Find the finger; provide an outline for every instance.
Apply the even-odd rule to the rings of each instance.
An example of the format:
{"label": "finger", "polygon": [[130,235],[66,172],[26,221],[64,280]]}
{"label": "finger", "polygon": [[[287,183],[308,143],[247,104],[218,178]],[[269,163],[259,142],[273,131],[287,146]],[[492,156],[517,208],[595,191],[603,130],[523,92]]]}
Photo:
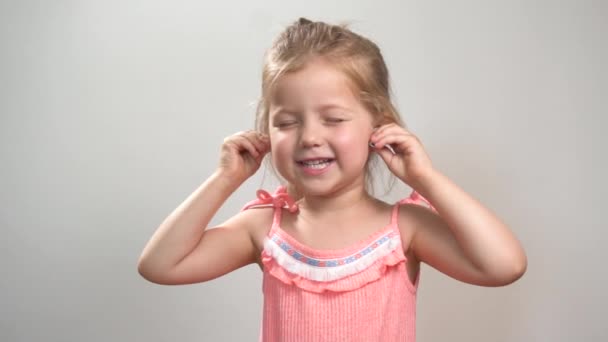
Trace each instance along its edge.
{"label": "finger", "polygon": [[391,127],[385,127],[382,131],[378,132],[375,132],[370,138],[373,142],[377,142],[376,141],[381,139],[385,136],[390,135],[400,135],[411,136],[415,137],[415,135],[402,127],[397,125],[395,125]]}
{"label": "finger", "polygon": [[396,134],[387,134],[380,137],[375,140],[374,143],[378,148],[382,148],[389,144],[394,145],[398,145],[402,144],[407,141],[412,137],[402,133],[398,133]]}
{"label": "finger", "polygon": [[264,135],[263,133],[253,130],[249,130],[247,131],[243,131],[236,134],[235,133],[235,137],[237,136],[246,139],[254,145],[258,151],[258,152],[264,149],[265,145],[264,140],[266,139],[261,139]]}
{"label": "finger", "polygon": [[408,132],[401,127],[395,124],[391,124],[382,127],[375,131],[374,132],[370,137],[370,141],[376,143],[382,138],[387,135],[394,134],[409,134],[409,132]]}
{"label": "finger", "polygon": [[259,156],[259,152],[257,151],[255,147],[248,139],[243,136],[239,136],[235,138],[235,144],[239,153],[246,151],[254,157],[258,157]]}
{"label": "finger", "polygon": [[259,153],[264,154],[268,151],[268,143],[266,142],[261,138],[259,133],[255,132],[256,133],[248,134],[244,135],[244,139],[245,137],[250,143],[254,145],[256,149]]}
{"label": "finger", "polygon": [[[393,154],[388,148],[384,148],[378,149],[376,147],[375,151],[388,166],[390,166],[396,156],[396,154]],[[390,146],[388,145],[387,145],[385,146]]]}
{"label": "finger", "polygon": [[378,141],[378,145],[382,147],[386,146],[390,144],[395,150],[400,151],[405,151],[408,147],[415,143],[412,136],[399,134],[400,135],[388,135],[384,137]]}
{"label": "finger", "polygon": [[260,144],[265,152],[271,151],[270,150],[270,139],[268,135],[263,133],[258,133],[257,140]]}
{"label": "finger", "polygon": [[401,128],[401,127],[394,123],[389,123],[391,124],[386,124],[375,128],[374,131],[373,135],[383,134],[386,132],[397,128],[397,129]]}
{"label": "finger", "polygon": [[376,144],[375,144],[371,142],[370,141],[369,146],[372,148],[377,152],[381,151],[382,149],[383,148],[388,149],[393,155],[397,153],[395,152],[394,148],[389,144],[386,144],[382,147],[376,147]]}
{"label": "finger", "polygon": [[390,151],[389,149],[385,148],[378,150],[375,152],[378,153],[385,162],[385,163],[390,164],[390,163],[395,155],[395,154]]}
{"label": "finger", "polygon": [[395,154],[399,154],[404,152],[408,150],[408,149],[412,144],[412,136],[398,135],[389,135],[378,141],[376,145],[378,149],[387,149],[391,150],[392,149]]}

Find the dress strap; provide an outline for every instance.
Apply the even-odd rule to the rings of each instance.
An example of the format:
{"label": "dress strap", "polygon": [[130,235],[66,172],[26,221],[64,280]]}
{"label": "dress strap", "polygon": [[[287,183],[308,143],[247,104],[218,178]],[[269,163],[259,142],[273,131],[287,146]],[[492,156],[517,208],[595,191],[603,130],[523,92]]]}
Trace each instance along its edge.
{"label": "dress strap", "polygon": [[269,207],[274,207],[273,227],[280,223],[281,217],[281,208],[285,208],[292,213],[298,212],[298,205],[288,193],[284,186],[280,186],[273,195],[264,190],[260,189],[256,191],[257,198],[247,203],[241,210],[242,211],[252,208]]}
{"label": "dress strap", "polygon": [[415,204],[425,206],[432,210],[432,211],[437,212],[430,202],[417,192],[414,189],[408,197],[398,201],[393,207],[392,216],[391,220],[392,224],[396,224],[398,216],[398,210],[400,205],[405,204]]}

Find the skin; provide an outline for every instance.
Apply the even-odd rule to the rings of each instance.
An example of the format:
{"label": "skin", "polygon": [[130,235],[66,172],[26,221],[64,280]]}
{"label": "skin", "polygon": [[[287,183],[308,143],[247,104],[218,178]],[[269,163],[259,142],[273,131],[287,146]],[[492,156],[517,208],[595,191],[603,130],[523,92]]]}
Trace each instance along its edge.
{"label": "skin", "polygon": [[[346,78],[329,63],[319,59],[310,62],[301,70],[284,76],[279,82],[270,102],[269,135],[251,131],[238,133],[226,138],[222,146],[220,162],[216,171],[163,221],[142,252],[138,266],[139,272],[150,281],[163,284],[181,284],[208,281],[246,265],[256,262],[262,267],[259,259],[265,237],[271,225],[273,209],[269,208],[243,211],[216,227],[204,229],[227,198],[245,181],[258,170],[265,155],[270,153],[275,167],[284,178],[294,185],[303,196],[299,201],[299,210],[295,215],[284,211],[281,228],[305,245],[319,249],[339,249],[352,245],[388,224],[391,206],[372,197],[365,190],[364,177],[365,163],[371,153],[378,153],[393,174],[427,199],[435,207],[436,212],[418,205],[400,205],[398,222],[411,282],[415,279],[421,261],[454,278],[467,283],[486,286],[502,286],[519,279],[526,270],[527,260],[522,247],[507,225],[488,209],[434,167],[420,140],[412,133],[395,124],[378,125],[353,94]],[[321,176],[305,174],[297,161],[312,157],[332,158],[334,162]],[[383,147],[388,143],[395,149],[395,155]],[[368,146],[369,141],[376,145],[372,150]]]}
{"label": "skin", "polygon": [[[317,211],[325,211],[350,202],[352,197],[361,197],[364,190],[364,169],[370,153],[368,145],[374,124],[372,117],[352,93],[347,79],[328,63],[321,61],[307,65],[302,71],[286,75],[279,81],[270,105],[269,130],[272,160],[279,173],[305,195],[301,205]],[[325,174],[312,176],[307,175],[296,161],[315,157],[327,157],[335,160]]]}

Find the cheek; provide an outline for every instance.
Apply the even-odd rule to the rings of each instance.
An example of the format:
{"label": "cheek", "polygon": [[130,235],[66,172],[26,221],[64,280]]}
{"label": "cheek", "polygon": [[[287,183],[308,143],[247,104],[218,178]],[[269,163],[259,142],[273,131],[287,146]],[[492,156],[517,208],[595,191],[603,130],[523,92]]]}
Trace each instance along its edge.
{"label": "cheek", "polygon": [[279,134],[271,136],[271,149],[270,154],[272,158],[272,162],[276,169],[280,169],[284,166],[286,162],[291,161],[293,152],[291,139],[286,135]]}
{"label": "cheek", "polygon": [[348,130],[350,131],[336,132],[335,136],[335,143],[340,149],[343,154],[353,161],[360,163],[364,163],[367,161],[370,151],[368,146],[370,133],[368,133],[364,130]]}

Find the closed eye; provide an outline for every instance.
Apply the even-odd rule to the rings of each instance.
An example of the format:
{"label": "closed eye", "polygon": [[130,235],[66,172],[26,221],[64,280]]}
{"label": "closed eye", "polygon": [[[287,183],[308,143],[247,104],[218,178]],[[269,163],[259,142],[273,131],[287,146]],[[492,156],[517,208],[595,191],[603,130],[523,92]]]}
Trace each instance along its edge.
{"label": "closed eye", "polygon": [[291,126],[297,124],[297,121],[283,121],[275,124],[276,127],[281,128],[286,128]]}
{"label": "closed eye", "polygon": [[339,118],[330,118],[326,119],[327,122],[332,123],[338,123],[346,121],[345,119]]}

